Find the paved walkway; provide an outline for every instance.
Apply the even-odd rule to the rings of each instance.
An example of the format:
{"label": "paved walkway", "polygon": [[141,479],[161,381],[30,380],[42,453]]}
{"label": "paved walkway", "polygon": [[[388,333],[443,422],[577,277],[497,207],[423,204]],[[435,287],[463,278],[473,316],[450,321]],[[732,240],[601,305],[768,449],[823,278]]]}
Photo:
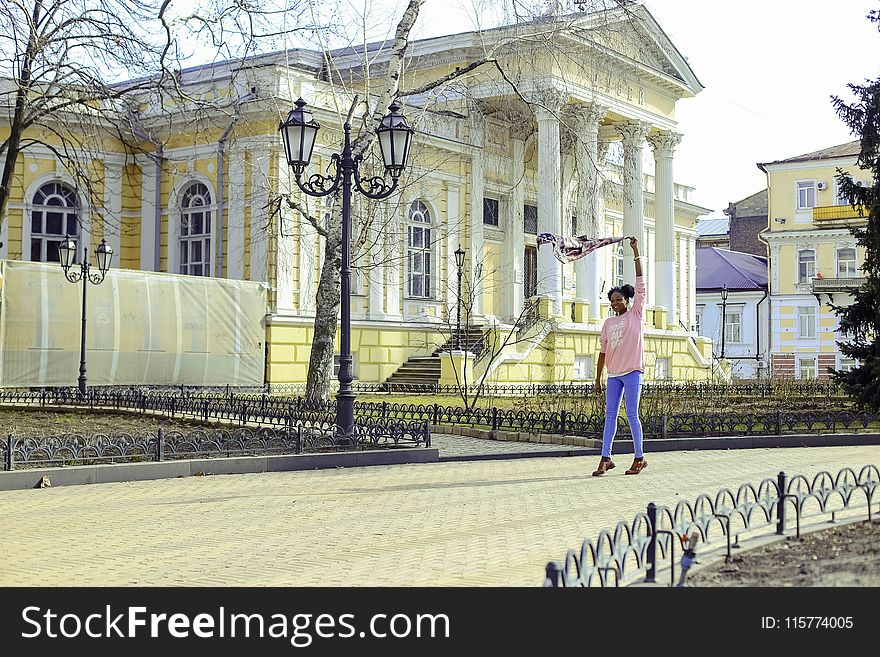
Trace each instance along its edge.
{"label": "paved walkway", "polygon": [[540,585],[546,561],[562,559],[567,549],[645,508],[648,501],[669,505],[726,487],[774,476],[780,471],[807,474],[880,462],[880,446],[671,452],[649,455],[650,466],[636,478],[622,475],[630,456],[620,455],[618,468],[602,479],[590,477],[596,457],[496,460],[245,475],[215,476],[0,492],[0,551],[5,557],[0,573],[0,586],[133,585],[193,586],[426,585]]}
{"label": "paved walkway", "polygon": [[547,443],[542,443],[499,441],[452,434],[432,433],[432,447],[438,448],[440,460],[449,460],[483,458],[509,458],[513,455],[544,455],[577,453],[584,454],[600,453],[597,449]]}

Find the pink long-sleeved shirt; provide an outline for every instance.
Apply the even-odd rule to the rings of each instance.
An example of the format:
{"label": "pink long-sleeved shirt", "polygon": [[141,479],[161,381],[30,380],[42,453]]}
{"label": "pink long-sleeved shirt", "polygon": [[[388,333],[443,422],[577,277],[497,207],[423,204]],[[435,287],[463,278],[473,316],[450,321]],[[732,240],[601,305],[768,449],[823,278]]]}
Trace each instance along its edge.
{"label": "pink long-sleeved shirt", "polygon": [[643,277],[636,277],[634,301],[628,311],[620,315],[610,317],[605,320],[600,337],[600,350],[605,353],[605,363],[609,377],[622,376],[634,371],[644,371],[644,353],[642,328],[645,293],[646,288]]}

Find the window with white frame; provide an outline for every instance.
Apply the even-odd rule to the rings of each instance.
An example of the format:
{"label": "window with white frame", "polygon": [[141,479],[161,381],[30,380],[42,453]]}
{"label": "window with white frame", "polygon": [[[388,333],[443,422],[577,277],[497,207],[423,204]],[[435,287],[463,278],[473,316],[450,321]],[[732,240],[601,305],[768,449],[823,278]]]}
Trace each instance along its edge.
{"label": "window with white frame", "polygon": [[578,221],[577,216],[573,214],[571,217],[571,236],[579,236],[578,225]]}
{"label": "window with white frame", "polygon": [[816,308],[811,306],[805,307],[798,307],[798,337],[805,339],[812,339],[816,337]]}
{"label": "window with white frame", "polygon": [[817,367],[815,358],[799,358],[798,360],[799,378],[804,379],[813,379],[817,378]]}
{"label": "window with white frame", "polygon": [[188,275],[203,276],[211,276],[211,229],[213,209],[211,195],[204,183],[197,182],[190,185],[182,195],[180,204],[181,214],[179,250],[180,255],[179,268],[179,273]]}
{"label": "window with white frame", "polygon": [[575,356],[574,367],[574,380],[588,380],[592,379],[594,375],[593,364],[593,357],[590,355],[586,356]]}
{"label": "window with white frame", "polygon": [[815,251],[811,249],[798,251],[798,279],[799,283],[808,283],[815,275],[816,256]]}
{"label": "window with white frame", "polygon": [[724,330],[725,342],[728,344],[742,342],[742,309],[729,309],[725,312],[724,321]]}
{"label": "window with white frame", "polygon": [[418,200],[411,203],[408,213],[407,242],[407,255],[408,271],[407,292],[408,296],[416,298],[432,298],[432,218],[428,206],[423,202]]}
{"label": "window with white frame", "polygon": [[849,358],[841,357],[839,360],[839,371],[847,372],[856,368],[857,366],[857,362],[854,358]]}
{"label": "window with white frame", "polygon": [[842,248],[837,250],[837,278],[847,278],[856,277],[858,268],[857,263],[856,249],[852,248]]}
{"label": "window with white frame", "polygon": [[703,322],[702,318],[703,312],[703,307],[697,307],[695,315],[695,321],[693,329],[698,335],[702,335],[702,326]]}
{"label": "window with white frame", "polygon": [[840,185],[836,181],[835,186],[835,197],[837,205],[847,205],[850,203],[846,197],[842,192]]}
{"label": "window with white frame", "polygon": [[613,269],[612,275],[613,287],[621,287],[624,283],[624,250],[621,242],[619,243],[614,253],[612,265]]}
{"label": "window with white frame", "polygon": [[[358,357],[357,353],[352,353],[352,373],[353,379],[358,379]],[[335,353],[334,357],[333,374],[334,379],[338,377],[340,365],[340,355]]]}
{"label": "window with white frame", "polygon": [[816,185],[815,181],[799,181],[797,184],[797,209],[800,210],[815,208],[816,194]]}
{"label": "window with white frame", "polygon": [[669,378],[669,359],[665,357],[661,358],[657,358],[655,362],[655,367],[654,378],[657,380],[663,380]]}
{"label": "window with white frame", "polygon": [[[58,247],[69,236],[78,243],[79,227],[77,202],[75,191],[57,181],[41,186],[34,196],[31,211],[31,260],[39,262],[60,262]],[[79,261],[79,248],[75,259]]]}

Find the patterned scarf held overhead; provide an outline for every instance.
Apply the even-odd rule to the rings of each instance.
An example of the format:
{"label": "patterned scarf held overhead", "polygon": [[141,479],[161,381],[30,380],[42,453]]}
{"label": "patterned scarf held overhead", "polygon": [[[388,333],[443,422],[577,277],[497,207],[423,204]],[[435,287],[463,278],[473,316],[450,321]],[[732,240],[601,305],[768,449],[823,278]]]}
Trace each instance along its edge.
{"label": "patterned scarf held overhead", "polygon": [[552,243],[554,256],[562,263],[569,263],[584,257],[596,249],[608,245],[622,241],[624,237],[591,238],[587,236],[567,237],[550,233],[542,233],[537,236],[537,246],[548,243]]}

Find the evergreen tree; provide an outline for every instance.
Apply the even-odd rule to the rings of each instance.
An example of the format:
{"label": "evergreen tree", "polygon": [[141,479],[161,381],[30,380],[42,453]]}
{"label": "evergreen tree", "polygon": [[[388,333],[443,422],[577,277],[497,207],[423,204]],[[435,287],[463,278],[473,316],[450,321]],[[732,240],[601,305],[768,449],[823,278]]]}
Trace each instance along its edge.
{"label": "evergreen tree", "polygon": [[[840,330],[847,340],[837,344],[845,355],[858,360],[859,366],[849,371],[834,371],[834,377],[856,400],[859,405],[875,411],[880,410],[880,77],[861,85],[849,84],[856,101],[849,104],[837,97],[833,97],[833,104],[838,114],[860,140],[860,152],[857,162],[858,166],[872,174],[872,183],[863,187],[857,186],[849,173],[837,170],[837,180],[842,194],[855,209],[861,209],[863,216],[867,216],[866,225],[850,229],[866,251],[862,270],[867,282],[853,293],[853,303],[848,306],[832,306],[839,319]],[[874,10],[866,16],[880,28],[880,11]]]}

